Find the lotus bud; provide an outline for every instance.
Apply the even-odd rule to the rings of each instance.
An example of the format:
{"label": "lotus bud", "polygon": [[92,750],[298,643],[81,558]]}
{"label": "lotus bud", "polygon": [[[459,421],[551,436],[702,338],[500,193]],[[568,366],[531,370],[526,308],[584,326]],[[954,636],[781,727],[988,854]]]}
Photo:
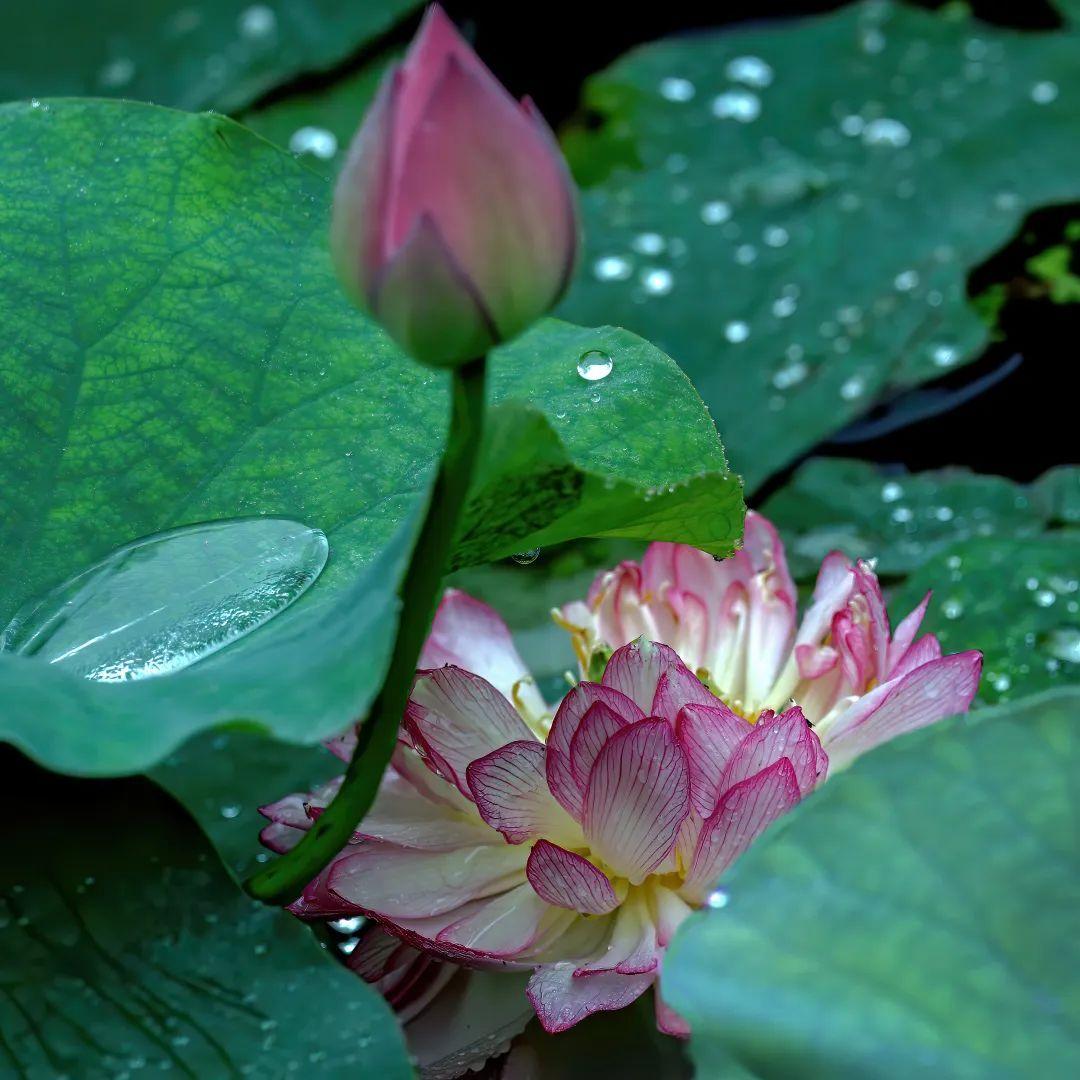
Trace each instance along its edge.
{"label": "lotus bud", "polygon": [[339,274],[351,295],[415,358],[430,365],[455,366],[480,355],[526,328],[560,299],[571,275],[578,245],[577,212],[572,182],[552,133],[529,99],[516,102],[465,42],[437,4],[429,9],[402,65],[389,72],[350,149],[336,188],[331,241]]}

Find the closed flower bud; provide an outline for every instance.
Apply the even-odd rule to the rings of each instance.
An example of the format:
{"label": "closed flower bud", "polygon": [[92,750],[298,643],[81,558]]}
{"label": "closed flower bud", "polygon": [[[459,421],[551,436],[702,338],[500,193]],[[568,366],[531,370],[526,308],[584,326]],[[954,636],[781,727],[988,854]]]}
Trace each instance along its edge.
{"label": "closed flower bud", "polygon": [[438,6],[431,7],[402,65],[389,73],[354,140],[335,192],[332,244],[339,273],[352,295],[414,357],[429,364],[452,366],[482,354],[528,326],[558,301],[572,272],[577,246],[577,218],[572,182],[551,131],[528,99],[517,103],[478,58]]}

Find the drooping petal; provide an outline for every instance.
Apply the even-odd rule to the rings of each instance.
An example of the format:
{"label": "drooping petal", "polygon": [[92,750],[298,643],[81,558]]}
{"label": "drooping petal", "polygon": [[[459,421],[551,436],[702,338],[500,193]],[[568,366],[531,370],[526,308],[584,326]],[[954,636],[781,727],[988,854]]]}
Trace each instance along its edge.
{"label": "drooping petal", "polygon": [[790,761],[782,757],[772,765],[728,790],[722,798],[716,812],[705,824],[681,891],[686,898],[696,903],[703,902],[710,886],[768,826],[798,802],[801,796],[798,781]]}
{"label": "drooping petal", "polygon": [[688,768],[684,751],[676,739],[671,725],[662,720],[644,720],[625,728],[610,738],[597,758],[590,777],[584,802],[583,829],[591,848],[618,873],[628,877],[633,884],[640,883],[672,850],[680,827],[690,808]]}
{"label": "drooping petal", "polygon": [[533,846],[526,868],[529,883],[538,895],[549,904],[591,915],[602,915],[615,909],[619,902],[610,879],[599,869],[582,856],[541,839]]}
{"label": "drooping petal", "polygon": [[721,779],[729,761],[739,745],[752,730],[752,725],[732,711],[719,700],[707,706],[690,704],[680,712],[677,721],[677,733],[686,753],[689,769],[690,791],[694,806],[703,817],[709,817],[715,809],[720,795]]}
{"label": "drooping petal", "polygon": [[597,757],[609,738],[630,723],[601,701],[596,701],[585,714],[571,742],[570,757],[571,771],[582,792],[586,789],[591,771]]}
{"label": "drooping petal", "polygon": [[459,969],[453,965],[403,943],[376,925],[368,925],[362,932],[356,946],[346,959],[346,966],[373,985],[394,1009],[401,1023],[406,1023],[423,1010],[454,976]]}
{"label": "drooping petal", "polygon": [[642,995],[655,980],[655,972],[628,976],[614,972],[582,978],[574,978],[575,966],[574,962],[560,962],[542,966],[535,972],[528,984],[527,994],[545,1031],[554,1034],[565,1031],[595,1012],[621,1010]]}
{"label": "drooping petal", "polygon": [[590,682],[582,682],[569,692],[558,707],[547,740],[547,778],[551,792],[577,821],[581,818],[584,795],[584,785],[578,783],[573,773],[571,762],[571,750],[573,739],[584,716],[593,704],[601,702],[630,723],[643,718],[645,714],[629,697],[614,689]]}
{"label": "drooping petal", "polygon": [[371,841],[339,859],[333,866],[329,881],[330,891],[350,905],[389,919],[429,917],[451,911],[469,901],[500,893],[522,881],[527,854],[521,847],[502,845],[483,845],[446,852],[419,851]]}
{"label": "drooping petal", "polygon": [[780,715],[765,714],[751,728],[730,758],[721,778],[719,788],[723,793],[783,758],[791,763],[800,791],[804,795],[814,788],[823,775],[828,760],[822,751],[818,737],[808,724],[800,707],[794,706]]}
{"label": "drooping petal", "polygon": [[977,690],[982,664],[981,653],[971,651],[948,656],[926,663],[902,676],[878,687],[858,700],[828,724],[821,736],[834,770],[845,767],[857,757],[885,741],[967,710]]}
{"label": "drooping petal", "polygon": [[450,588],[444,593],[418,663],[420,670],[435,668],[450,664],[475,674],[486,680],[527,715],[538,716],[546,712],[546,706],[515,646],[506,623],[493,608],[458,589]]}
{"label": "drooping petal", "polygon": [[641,638],[616,650],[609,660],[602,679],[604,686],[618,691],[632,699],[645,715],[651,710],[661,676],[671,668],[682,663],[676,653],[669,646]]}
{"label": "drooping petal", "polygon": [[510,743],[471,763],[467,769],[467,779],[481,817],[489,825],[500,832],[510,844],[519,844],[543,835],[553,836],[569,843],[580,842],[581,830],[551,794],[546,779],[546,751],[544,745],[535,741],[519,741]]}
{"label": "drooping petal", "polygon": [[691,1034],[691,1029],[688,1021],[663,1001],[659,988],[654,992],[654,1002],[656,1021],[658,1029],[665,1034],[679,1038],[689,1038]]}
{"label": "drooping petal", "polygon": [[460,668],[449,665],[423,674],[416,679],[405,722],[406,727],[435,768],[453,782],[466,797],[472,798],[465,771],[470,763],[510,742],[536,740],[529,728],[503,695],[484,679]]}

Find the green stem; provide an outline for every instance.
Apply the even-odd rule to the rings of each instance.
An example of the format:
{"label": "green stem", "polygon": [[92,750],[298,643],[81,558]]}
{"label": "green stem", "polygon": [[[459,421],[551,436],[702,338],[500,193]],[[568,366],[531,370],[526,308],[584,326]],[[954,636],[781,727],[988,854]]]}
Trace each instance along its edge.
{"label": "green stem", "polygon": [[448,440],[421,532],[413,549],[408,569],[400,588],[401,615],[391,660],[381,689],[359,731],[357,744],[337,795],[295,847],[245,883],[250,894],[267,904],[290,904],[345,845],[374,801],[380,779],[391,757],[414,678],[418,659],[434,617],[444,570],[448,562],[479,449],[485,393],[486,358],[481,357],[454,369],[452,413]]}

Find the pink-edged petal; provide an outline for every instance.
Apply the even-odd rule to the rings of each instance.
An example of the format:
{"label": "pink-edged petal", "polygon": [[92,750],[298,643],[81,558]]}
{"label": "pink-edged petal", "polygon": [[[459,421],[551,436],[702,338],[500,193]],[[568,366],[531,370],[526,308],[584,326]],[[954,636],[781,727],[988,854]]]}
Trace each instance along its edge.
{"label": "pink-edged petal", "polygon": [[401,1023],[406,1023],[424,1009],[453,977],[458,969],[453,965],[403,943],[376,925],[368,925],[362,932],[356,946],[346,959],[346,966],[374,986],[394,1009]]}
{"label": "pink-edged petal", "polygon": [[720,701],[716,699],[710,706],[690,705],[684,708],[678,716],[676,729],[687,756],[691,798],[701,817],[709,817],[716,808],[720,793],[720,782],[728,763],[740,744],[753,730],[752,725],[736,714]]}
{"label": "pink-edged petal", "polygon": [[834,615],[845,606],[855,587],[855,570],[850,560],[842,552],[834,551],[825,556],[820,569],[811,601],[797,632],[796,644],[821,644],[830,629]]}
{"label": "pink-edged petal", "polygon": [[886,668],[886,672],[889,678],[895,677],[894,673],[897,666],[903,659],[914,641],[925,615],[932,597],[932,592],[928,591],[920,602],[901,622],[897,627],[888,648]]}
{"label": "pink-edged petal", "polygon": [[405,719],[405,726],[436,771],[452,781],[466,797],[472,798],[465,771],[470,763],[510,742],[537,739],[504,696],[483,678],[455,666],[449,665],[420,675],[416,680]]}
{"label": "pink-edged petal", "polygon": [[522,848],[504,845],[483,845],[446,852],[419,851],[371,841],[343,856],[333,866],[328,885],[334,895],[356,908],[391,919],[428,917],[448,912],[470,901],[499,893],[519,883],[523,877],[527,854]]}
{"label": "pink-edged petal", "polygon": [[637,885],[671,852],[681,825],[690,808],[688,768],[685,755],[670,724],[662,720],[645,720],[628,726],[610,738],[595,762],[586,792],[582,828],[591,847],[611,868]]}
{"label": "pink-edged petal", "polygon": [[436,851],[444,851],[481,844],[497,844],[503,842],[480,821],[471,805],[467,814],[427,799],[403,777],[388,773],[384,778],[373,806],[357,828],[354,836],[389,842],[403,847]]}
{"label": "pink-edged petal", "polygon": [[631,723],[643,718],[645,714],[631,699],[617,690],[593,683],[583,682],[569,692],[558,707],[547,740],[547,778],[550,789],[555,797],[577,821],[581,818],[584,796],[584,785],[578,783],[573,773],[571,762],[571,749],[574,737],[583,718],[593,704],[601,702]]}
{"label": "pink-edged petal", "polygon": [[967,710],[977,690],[982,664],[982,654],[972,651],[944,657],[922,665],[902,676],[876,688],[855,702],[826,727],[821,735],[834,771],[851,763],[855,758],[888,740]]}
{"label": "pink-edged petal", "polygon": [[705,824],[682,889],[683,895],[693,902],[701,903],[713,883],[765,829],[797,803],[801,796],[799,784],[790,761],[783,758],[755,775],[742,781],[725,793],[715,814]]}
{"label": "pink-edged petal", "polygon": [[399,741],[394,750],[391,760],[394,771],[429,801],[464,813],[475,813],[471,798],[466,798],[453,783],[435,772],[409,744]]}
{"label": "pink-edged petal", "polygon": [[436,939],[439,943],[452,945],[488,958],[512,958],[522,956],[542,943],[543,939],[567,925],[573,918],[572,914],[553,907],[540,898],[528,883],[522,884],[488,900],[467,915],[441,930]]}
{"label": "pink-edged petal", "polygon": [[347,764],[351,759],[357,743],[357,731],[354,725],[339,735],[327,740],[323,744],[335,757]]}
{"label": "pink-edged petal", "polygon": [[519,844],[542,835],[553,835],[573,839],[580,837],[580,830],[550,793],[546,777],[546,751],[544,745],[535,741],[517,741],[506,745],[471,763],[467,769],[467,779],[481,817],[487,824],[501,833],[510,844]]}
{"label": "pink-edged petal", "polygon": [[796,646],[794,652],[800,678],[810,680],[820,678],[834,669],[839,662],[840,656],[836,649],[831,646],[820,646],[804,644]]}
{"label": "pink-edged petal", "polygon": [[942,657],[942,651],[940,643],[934,634],[927,634],[911,645],[893,670],[890,676],[890,682],[900,678],[915,669]]}
{"label": "pink-edged petal", "polygon": [[602,915],[615,909],[619,903],[610,879],[600,870],[582,856],[564,849],[545,840],[540,840],[533,847],[526,866],[526,873],[530,884],[537,894],[549,904],[590,915]]}
{"label": "pink-edged petal", "polygon": [[584,792],[596,758],[609,738],[630,723],[601,701],[596,701],[585,713],[571,742],[570,755],[571,772],[580,789]]}
{"label": "pink-edged petal", "polygon": [[810,728],[800,707],[794,706],[780,715],[764,714],[745,737],[729,761],[720,782],[722,794],[783,758],[791,763],[801,793],[805,795],[814,788],[824,774],[828,760],[823,751],[817,734]]}
{"label": "pink-edged petal", "polygon": [[567,1030],[593,1013],[618,1010],[627,1006],[643,994],[655,980],[655,972],[629,976],[613,972],[584,978],[574,978],[575,964],[570,961],[540,966],[529,981],[527,994],[545,1031],[552,1034]]}
{"label": "pink-edged petal", "polygon": [[645,714],[651,710],[660,678],[669,669],[681,663],[676,653],[666,645],[640,638],[616,650],[609,660],[602,679],[603,686],[617,690],[633,700]]}
{"label": "pink-edged petal", "polygon": [[699,678],[679,660],[666,670],[659,678],[652,705],[650,715],[659,716],[674,724],[681,709],[687,705],[714,706],[722,702],[705,687]]}
{"label": "pink-edged petal", "polygon": [[504,621],[493,608],[460,590],[451,588],[444,593],[418,663],[420,670],[437,668],[450,664],[478,675],[490,683],[505,697],[530,713],[542,714],[546,707],[531,677],[514,644],[509,630]]}
{"label": "pink-edged petal", "polygon": [[327,806],[340,787],[343,777],[337,777],[308,793],[294,793],[265,806],[259,808],[259,813],[271,822],[260,833],[260,841],[274,851],[281,854],[295,846],[305,832],[309,830],[318,812]]}
{"label": "pink-edged petal", "polygon": [[665,1034],[684,1039],[689,1038],[691,1034],[691,1029],[688,1021],[663,1001],[659,988],[654,991],[655,1016],[658,1029]]}
{"label": "pink-edged petal", "polygon": [[574,973],[576,978],[591,978],[613,971],[623,975],[638,975],[658,971],[661,951],[658,944],[656,926],[652,919],[646,901],[639,895],[625,902],[616,913],[610,937],[599,954],[580,963]]}

